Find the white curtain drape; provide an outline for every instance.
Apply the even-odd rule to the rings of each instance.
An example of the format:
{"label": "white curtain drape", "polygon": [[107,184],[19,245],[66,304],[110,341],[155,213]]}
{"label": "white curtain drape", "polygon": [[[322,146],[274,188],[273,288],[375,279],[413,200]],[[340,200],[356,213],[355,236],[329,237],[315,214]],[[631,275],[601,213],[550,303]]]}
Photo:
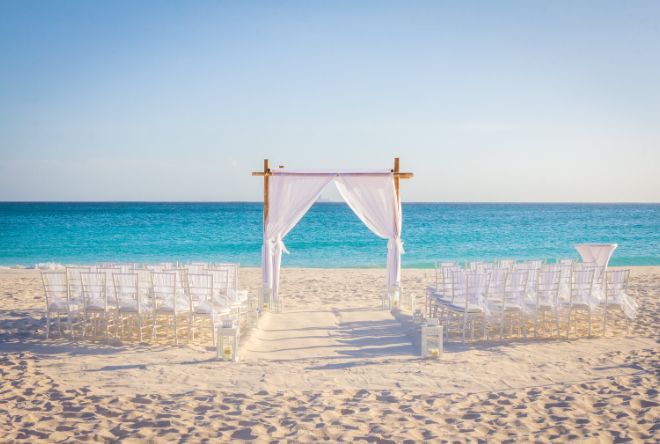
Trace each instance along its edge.
{"label": "white curtain drape", "polygon": [[282,251],[287,251],[282,240],[304,215],[318,198],[327,184],[332,181],[333,176],[323,175],[279,175],[275,174],[269,178],[269,211],[264,236],[264,241],[262,249],[262,273],[264,287],[272,289],[273,299],[277,300]]}
{"label": "white curtain drape", "polygon": [[397,198],[392,174],[374,176],[340,175],[334,180],[339,192],[349,206],[365,225],[375,234],[380,237],[388,240],[387,268],[388,272],[388,289],[400,283],[400,270],[401,266],[400,257],[403,252],[403,244],[401,240],[401,208]]}
{"label": "white curtain drape", "polygon": [[334,180],[339,192],[349,206],[370,230],[381,238],[388,239],[387,269],[388,273],[388,289],[400,283],[401,255],[404,251],[401,239],[401,207],[396,195],[392,172],[386,172],[363,175],[337,172],[332,174],[273,174],[269,180],[269,208],[262,249],[262,275],[264,288],[272,289],[273,300],[278,301],[279,279],[282,252],[287,252],[282,240],[300,220],[318,198],[327,184]]}

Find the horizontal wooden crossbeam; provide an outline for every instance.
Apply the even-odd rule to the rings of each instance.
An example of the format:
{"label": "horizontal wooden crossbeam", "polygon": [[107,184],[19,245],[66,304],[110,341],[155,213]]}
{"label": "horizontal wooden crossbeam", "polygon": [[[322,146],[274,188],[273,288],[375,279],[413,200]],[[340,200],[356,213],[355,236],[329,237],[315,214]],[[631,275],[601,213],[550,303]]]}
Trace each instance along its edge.
{"label": "horizontal wooden crossbeam", "polygon": [[[372,176],[381,175],[385,173],[356,172],[335,173],[303,172],[290,172],[282,171],[282,173],[289,175],[312,176],[344,175],[359,176]],[[408,179],[413,177],[413,172],[396,172],[392,171],[393,175],[401,179]],[[266,172],[251,172],[252,176],[272,176],[274,173],[270,169]]]}

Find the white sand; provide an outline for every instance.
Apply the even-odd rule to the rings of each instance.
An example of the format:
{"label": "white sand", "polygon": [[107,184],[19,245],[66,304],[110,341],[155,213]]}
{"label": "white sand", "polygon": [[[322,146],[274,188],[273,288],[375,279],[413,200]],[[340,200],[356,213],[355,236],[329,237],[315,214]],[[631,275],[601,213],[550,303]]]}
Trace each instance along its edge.
{"label": "white sand", "polygon": [[[88,341],[73,344],[66,339],[44,339],[41,315],[35,310],[43,305],[38,273],[31,270],[0,270],[0,371],[3,377],[0,389],[0,425],[4,439],[124,439],[201,439],[205,438],[309,441],[363,439],[423,440],[452,439],[517,439],[656,440],[658,432],[658,293],[660,289],[660,268],[635,268],[631,291],[643,307],[633,334],[571,340],[529,340],[461,346],[452,344],[439,362],[419,359],[409,325],[378,309],[385,279],[385,270],[285,269],[282,278],[282,292],[288,302],[284,314],[267,314],[241,346],[241,363],[216,362],[209,340],[176,347],[167,343],[110,345]],[[415,292],[422,302],[423,289],[433,281],[433,270],[403,270],[404,289]],[[241,276],[242,286],[254,292],[258,288],[259,270],[244,269]]]}

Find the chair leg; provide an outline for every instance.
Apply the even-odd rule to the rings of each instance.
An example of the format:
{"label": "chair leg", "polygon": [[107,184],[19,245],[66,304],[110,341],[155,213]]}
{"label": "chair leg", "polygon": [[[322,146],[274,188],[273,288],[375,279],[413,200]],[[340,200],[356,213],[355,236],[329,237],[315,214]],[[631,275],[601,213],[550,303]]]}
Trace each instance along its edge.
{"label": "chair leg", "polygon": [[104,335],[107,343],[109,340],[109,314],[106,310],[103,314],[103,321]]}
{"label": "chair leg", "polygon": [[74,340],[75,340],[75,334],[74,334],[72,318],[72,314],[70,312],[67,314],[68,326],[69,324],[71,339]]}
{"label": "chair leg", "polygon": [[194,313],[191,313],[189,316],[189,340],[194,340],[194,331],[195,327],[194,324],[195,320]]}
{"label": "chair leg", "polygon": [[62,336],[61,319],[61,313],[58,312],[57,315],[57,321],[58,333],[60,337]]}
{"label": "chair leg", "polygon": [[[538,338],[539,334],[539,311],[537,307],[536,312],[535,314],[534,312],[534,339]],[[545,312],[542,313],[545,314]]]}
{"label": "chair leg", "polygon": [[502,312],[500,318],[500,341],[504,340],[503,339],[503,335],[505,319],[505,315],[503,311]]}
{"label": "chair leg", "polygon": [[138,334],[140,343],[144,342],[143,341],[142,328],[142,319],[141,313],[138,312],[136,316],[137,318],[137,324],[139,332]]}
{"label": "chair leg", "polygon": [[211,320],[212,326],[212,330],[211,334],[213,339],[213,345],[215,346],[217,345],[216,338],[216,331],[217,327],[214,316]]}
{"label": "chair leg", "polygon": [[178,345],[178,333],[177,322],[177,318],[176,314],[174,315],[173,316],[174,333],[175,339],[175,345]]}
{"label": "chair leg", "polygon": [[152,333],[152,342],[155,342],[156,338],[156,325],[157,317],[156,313],[153,314]]}
{"label": "chair leg", "polygon": [[46,316],[47,320],[46,331],[46,339],[50,338],[49,337],[50,331],[50,314],[47,310]]}

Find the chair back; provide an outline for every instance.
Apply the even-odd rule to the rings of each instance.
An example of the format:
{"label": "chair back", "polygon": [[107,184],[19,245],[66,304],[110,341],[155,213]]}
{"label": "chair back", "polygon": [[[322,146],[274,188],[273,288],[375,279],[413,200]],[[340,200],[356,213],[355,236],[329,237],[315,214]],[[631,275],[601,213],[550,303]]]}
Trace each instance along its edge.
{"label": "chair back", "polygon": [[517,262],[513,259],[501,259],[497,261],[496,266],[498,268],[512,269],[514,265]]}
{"label": "chair back", "polygon": [[89,267],[73,266],[67,266],[66,270],[68,286],[70,300],[82,300],[82,288],[81,273],[91,271]]}
{"label": "chair back", "polygon": [[466,307],[471,304],[473,305],[484,306],[489,284],[490,274],[484,271],[474,271],[465,273],[466,291]]}
{"label": "chair back", "polygon": [[558,301],[561,278],[561,270],[558,268],[545,268],[538,271],[536,289],[536,304],[550,305],[554,307],[558,307]]}
{"label": "chair back", "polygon": [[542,260],[529,260],[525,262],[527,266],[528,269],[539,269],[543,267],[544,263],[544,261]]}
{"label": "chair back", "polygon": [[124,306],[131,305],[136,305],[138,311],[141,307],[141,297],[139,289],[139,277],[137,273],[114,273],[113,275],[114,291],[117,308]]}
{"label": "chair back", "polygon": [[238,289],[238,277],[239,263],[217,263],[208,268],[220,270],[227,270],[228,274],[228,289],[232,292],[236,292]]}
{"label": "chair back", "polygon": [[166,307],[170,309],[175,313],[177,308],[177,285],[179,281],[178,273],[174,272],[155,272],[151,274],[152,284],[152,298],[153,306],[156,311],[162,307]]}
{"label": "chair back", "polygon": [[204,269],[206,269],[210,266],[206,263],[196,262],[192,262],[186,266],[187,272],[193,274],[202,274]]}
{"label": "chair back", "polygon": [[81,273],[81,279],[82,285],[84,306],[87,307],[91,306],[107,308],[107,296],[106,273],[96,271],[98,272],[85,272]]}
{"label": "chair back", "polygon": [[450,269],[451,279],[451,299],[452,303],[460,304],[463,305],[465,301],[467,294],[467,277],[468,271],[460,268]]}
{"label": "chair back", "polygon": [[202,274],[195,274],[187,273],[188,285],[188,292],[191,302],[191,306],[201,302],[212,304],[213,298],[213,275],[208,273]]}
{"label": "chair back", "polygon": [[106,298],[110,303],[114,303],[115,297],[114,293],[115,293],[113,278],[114,273],[121,273],[121,268],[117,267],[98,267],[97,272],[105,274],[106,294]]}
{"label": "chair back", "polygon": [[503,297],[508,271],[508,269],[504,268],[497,268],[497,267],[490,270],[490,277],[488,287],[486,294],[486,299],[490,301],[501,301]]}
{"label": "chair back", "polygon": [[229,270],[225,269],[205,269],[203,273],[212,275],[213,295],[213,300],[223,307],[229,306],[231,302],[229,299],[230,294],[229,287]]}
{"label": "chair back", "polygon": [[581,269],[574,270],[572,274],[570,297],[570,303],[580,302],[583,303],[592,303],[592,295],[594,280],[594,273],[595,271],[593,267],[581,267]]}
{"label": "chair back", "polygon": [[51,271],[47,272],[43,271],[41,273],[45,296],[47,309],[53,304],[65,304],[67,307],[69,303],[69,288],[67,280],[67,272],[55,272]]}
{"label": "chair back", "polygon": [[503,306],[509,304],[517,305],[521,306],[523,304],[527,290],[528,270],[515,269],[508,273],[505,285],[504,297],[502,301]]}
{"label": "chair back", "polygon": [[465,271],[458,266],[454,265],[441,268],[442,274],[442,296],[449,299],[453,300],[454,296],[454,273]]}
{"label": "chair back", "polygon": [[608,299],[616,298],[617,296],[626,294],[629,280],[630,273],[630,269],[622,269],[618,270],[609,270],[606,272],[605,287],[605,294]]}

